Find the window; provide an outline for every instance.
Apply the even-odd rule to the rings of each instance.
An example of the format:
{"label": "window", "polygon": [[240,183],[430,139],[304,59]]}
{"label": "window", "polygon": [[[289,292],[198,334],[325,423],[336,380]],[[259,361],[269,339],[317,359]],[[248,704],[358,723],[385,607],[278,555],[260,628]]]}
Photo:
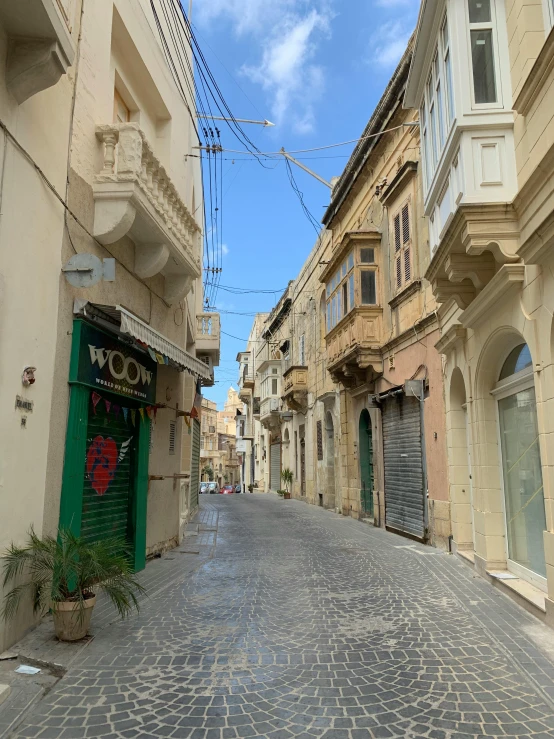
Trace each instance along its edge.
{"label": "window", "polygon": [[305,364],[305,335],[301,335],[299,341],[299,364],[302,366],[306,365]]}
{"label": "window", "polygon": [[360,274],[361,294],[361,305],[376,305],[376,278],[375,280],[376,273],[372,270],[362,270]]}
{"label": "window", "polygon": [[334,328],[341,319],[345,317],[354,306],[354,276],[353,272],[354,266],[354,254],[352,250],[344,260],[340,268],[333,276],[327,285],[326,294],[328,299],[327,304],[327,332]]}
{"label": "window", "polygon": [[323,447],[322,426],[322,422],[317,420],[317,457],[318,461],[323,460]]}
{"label": "window", "polygon": [[360,248],[360,262],[363,264],[375,264],[374,252],[374,248]]}
{"label": "window", "polygon": [[545,23],[547,35],[551,28],[554,24],[554,0],[546,0]]}
{"label": "window", "polygon": [[118,123],[125,123],[130,121],[130,111],[124,102],[121,96],[116,89],[114,92],[114,103],[113,122],[117,124]]}
{"label": "window", "polygon": [[471,54],[472,58],[474,100],[477,105],[497,103],[497,90],[496,92],[493,27],[491,0],[468,0]]}
{"label": "window", "polygon": [[176,421],[169,421],[169,454],[174,456],[175,452],[176,430]]}
{"label": "window", "polygon": [[394,270],[394,274],[397,291],[411,281],[412,277],[411,260],[411,249],[412,241],[411,232],[410,209],[409,203],[405,203],[393,219],[394,245],[394,257],[395,261]]}
{"label": "window", "polygon": [[433,58],[425,90],[424,100],[420,110],[420,127],[421,125],[425,183],[427,190],[432,182],[434,173],[443,151],[455,115],[453,91],[451,59],[447,18],[445,16]]}
{"label": "window", "polygon": [[272,378],[271,383],[271,387],[272,395],[274,395],[274,396],[278,394],[278,389],[277,391],[278,386],[278,382],[276,378]]}

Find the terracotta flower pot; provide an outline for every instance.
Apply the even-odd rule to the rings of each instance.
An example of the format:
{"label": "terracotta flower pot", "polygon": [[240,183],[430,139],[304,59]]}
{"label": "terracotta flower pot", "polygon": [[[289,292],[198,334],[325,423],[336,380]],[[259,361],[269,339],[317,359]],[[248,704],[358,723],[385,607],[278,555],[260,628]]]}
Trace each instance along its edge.
{"label": "terracotta flower pot", "polygon": [[74,601],[66,602],[57,602],[52,605],[53,618],[56,636],[63,641],[76,641],[85,637],[88,631],[90,624],[93,610],[96,600],[96,595],[85,600],[82,614],[80,614],[80,604]]}
{"label": "terracotta flower pot", "polygon": [[284,499],[291,499],[291,494],[290,492],[286,492],[285,494],[284,492]]}

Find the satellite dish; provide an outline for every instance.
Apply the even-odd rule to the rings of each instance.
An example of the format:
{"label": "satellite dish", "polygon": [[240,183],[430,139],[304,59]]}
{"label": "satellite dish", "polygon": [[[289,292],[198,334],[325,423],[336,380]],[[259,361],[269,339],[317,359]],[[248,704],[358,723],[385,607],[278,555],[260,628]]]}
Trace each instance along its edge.
{"label": "satellite dish", "polygon": [[94,255],[85,253],[72,256],[68,262],[62,267],[62,271],[65,275],[66,279],[71,286],[78,288],[85,288],[93,286],[102,280],[107,281],[115,281],[115,258],[101,259]]}

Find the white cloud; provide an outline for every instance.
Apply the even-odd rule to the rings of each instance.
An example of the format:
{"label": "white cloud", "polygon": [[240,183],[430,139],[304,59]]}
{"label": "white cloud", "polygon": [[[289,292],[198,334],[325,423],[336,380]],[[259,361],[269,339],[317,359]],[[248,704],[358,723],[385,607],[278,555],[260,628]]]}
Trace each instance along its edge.
{"label": "white cloud", "polygon": [[302,134],[314,129],[314,105],[324,91],[324,71],[314,60],[319,42],[330,35],[330,22],[332,18],[330,7],[331,0],[220,0],[205,0],[200,6],[199,23],[206,24],[222,17],[229,19],[235,32],[239,35],[250,34],[262,55],[258,63],[244,65],[241,71],[265,90],[270,101],[272,121],[277,124],[288,124]]}
{"label": "white cloud", "polygon": [[229,251],[229,249],[227,245],[226,244],[222,244],[221,251],[223,256],[224,256],[228,255]]}
{"label": "white cloud", "polygon": [[370,58],[370,62],[378,65],[384,68],[389,68],[393,67],[397,64],[405,50],[413,30],[412,25],[402,21],[388,21],[381,25],[376,33],[372,36],[371,41],[372,50]]}

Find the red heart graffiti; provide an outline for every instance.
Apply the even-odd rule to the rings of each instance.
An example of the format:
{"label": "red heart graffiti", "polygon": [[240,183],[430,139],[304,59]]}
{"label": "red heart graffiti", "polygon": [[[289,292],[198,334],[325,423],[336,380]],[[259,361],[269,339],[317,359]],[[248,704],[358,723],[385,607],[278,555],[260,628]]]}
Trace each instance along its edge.
{"label": "red heart graffiti", "polygon": [[97,436],[93,440],[87,452],[87,460],[86,464],[88,476],[91,482],[92,487],[100,496],[104,495],[115,476],[117,467],[117,459],[118,455],[116,443],[112,438],[105,439],[101,436]]}

